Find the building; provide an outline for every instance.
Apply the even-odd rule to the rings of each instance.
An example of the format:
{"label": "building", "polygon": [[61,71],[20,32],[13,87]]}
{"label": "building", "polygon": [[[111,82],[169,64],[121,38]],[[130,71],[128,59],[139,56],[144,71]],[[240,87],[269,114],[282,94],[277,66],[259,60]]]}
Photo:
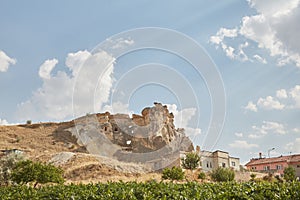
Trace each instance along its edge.
{"label": "building", "polygon": [[295,169],[297,178],[298,177],[300,177],[300,154],[296,154],[292,155],[275,157],[269,158],[263,158],[260,153],[258,158],[252,158],[245,166],[250,170],[254,171],[270,173],[283,175],[284,169],[289,166],[291,166]]}
{"label": "building", "polygon": [[200,151],[200,149],[198,145],[196,148],[196,152],[199,154],[200,158],[200,166],[202,170],[208,172],[213,170],[219,167],[227,168],[231,168],[237,171],[241,170],[240,169],[240,159],[235,157],[229,156],[229,153],[224,151],[217,150],[213,152],[207,151]]}

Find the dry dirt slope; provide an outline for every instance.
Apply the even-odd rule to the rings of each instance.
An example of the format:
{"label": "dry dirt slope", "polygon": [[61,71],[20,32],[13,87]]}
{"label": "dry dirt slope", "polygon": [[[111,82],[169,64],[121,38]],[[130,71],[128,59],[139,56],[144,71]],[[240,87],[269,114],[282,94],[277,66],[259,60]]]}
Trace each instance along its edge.
{"label": "dry dirt slope", "polygon": [[106,158],[97,157],[89,154],[84,147],[78,145],[75,138],[68,132],[62,130],[73,125],[73,122],[65,122],[63,123],[43,123],[28,125],[0,126],[0,150],[17,149],[24,151],[24,153],[29,159],[47,162],[51,161],[63,168],[65,172],[65,176],[68,181],[77,182],[77,181],[88,182],[101,181],[105,182],[109,180],[114,181],[122,180],[125,181],[134,181],[132,180],[142,181],[150,179],[160,179],[160,175],[153,173],[145,173],[146,170],[142,167],[137,165],[112,161]]}

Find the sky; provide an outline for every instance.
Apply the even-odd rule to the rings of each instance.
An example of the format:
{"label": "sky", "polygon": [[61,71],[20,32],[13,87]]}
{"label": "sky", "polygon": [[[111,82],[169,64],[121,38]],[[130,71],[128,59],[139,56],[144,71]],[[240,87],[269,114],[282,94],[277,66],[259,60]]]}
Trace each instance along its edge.
{"label": "sky", "polygon": [[[88,1],[84,3],[77,1],[7,1],[1,0],[0,13],[0,125],[24,123],[28,120],[35,122],[71,120],[75,117],[88,113],[109,111],[113,113],[140,113],[143,108],[158,102],[168,105],[170,111],[174,113],[176,127],[183,127],[194,143],[207,150],[218,150],[228,151],[232,156],[239,157],[242,163],[246,163],[250,158],[257,157],[259,152],[268,157],[300,153],[300,41],[298,37],[300,30],[300,0],[247,0],[210,1],[206,0],[182,1]],[[150,41],[153,47],[149,48],[143,45]],[[193,43],[197,48],[189,52]],[[170,49],[178,48],[179,54]]]}

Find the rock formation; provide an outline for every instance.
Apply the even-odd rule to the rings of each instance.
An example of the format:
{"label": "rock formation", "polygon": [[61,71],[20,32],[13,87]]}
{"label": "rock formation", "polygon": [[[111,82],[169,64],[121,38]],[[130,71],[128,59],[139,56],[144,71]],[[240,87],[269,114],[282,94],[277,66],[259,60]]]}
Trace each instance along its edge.
{"label": "rock formation", "polygon": [[115,114],[113,115],[108,112],[85,116],[75,120],[76,127],[73,127],[68,129],[73,135],[77,137],[79,143],[85,146],[90,153],[114,158],[122,161],[144,163],[151,163],[151,168],[159,168],[169,164],[179,158],[179,151],[191,151],[194,149],[192,143],[188,137],[186,137],[183,129],[176,129],[173,122],[174,118],[173,114],[169,112],[168,108],[160,103],[154,103],[154,107],[147,107],[142,110],[141,115],[133,114],[131,118],[128,114]]}

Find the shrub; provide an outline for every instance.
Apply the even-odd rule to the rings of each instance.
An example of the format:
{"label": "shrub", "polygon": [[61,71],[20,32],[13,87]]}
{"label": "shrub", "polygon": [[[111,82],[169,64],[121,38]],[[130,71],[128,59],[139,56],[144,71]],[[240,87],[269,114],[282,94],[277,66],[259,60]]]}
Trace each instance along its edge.
{"label": "shrub", "polygon": [[278,175],[275,175],[276,180],[281,183],[283,182],[282,178]]}
{"label": "shrub", "polygon": [[285,168],[284,171],[284,179],[287,181],[292,181],[296,180],[296,174],[295,169],[291,166],[289,166]]}
{"label": "shrub", "polygon": [[0,159],[0,185],[9,185],[11,182],[10,178],[12,170],[16,163],[24,159],[23,155],[18,153],[9,153],[9,154],[5,156]]}
{"label": "shrub", "polygon": [[256,174],[252,174],[254,173],[250,174],[250,178],[252,178],[249,180],[254,181],[256,177]]}
{"label": "shrub", "polygon": [[181,159],[182,163],[182,167],[186,169],[194,170],[195,169],[199,166],[200,158],[198,154],[196,153],[191,152],[187,154],[186,157]]}
{"label": "shrub", "polygon": [[165,168],[162,173],[162,179],[178,180],[182,180],[184,178],[184,174],[183,170],[179,167],[174,167],[170,168]]}
{"label": "shrub", "polygon": [[262,179],[265,181],[272,182],[273,180],[273,174],[269,173],[267,174],[269,175],[265,175]]}
{"label": "shrub", "polygon": [[49,164],[43,164],[39,162],[35,162],[28,160],[24,160],[26,161],[21,161],[17,163],[13,169],[11,176],[12,180],[13,181],[19,184],[24,184],[28,183],[35,182],[34,186],[36,186],[38,183],[43,184],[52,182],[53,183],[61,183],[65,182],[62,176],[63,172],[62,169],[58,168],[53,165]]}
{"label": "shrub", "polygon": [[26,123],[27,125],[31,125],[32,123],[32,121],[31,120],[27,120]]}
{"label": "shrub", "polygon": [[204,172],[200,172],[198,175],[198,179],[203,180],[206,178],[206,174]]}
{"label": "shrub", "polygon": [[235,175],[234,171],[228,168],[226,168],[218,167],[218,168],[212,171],[210,175],[213,181],[223,182],[230,181],[234,180]]}

